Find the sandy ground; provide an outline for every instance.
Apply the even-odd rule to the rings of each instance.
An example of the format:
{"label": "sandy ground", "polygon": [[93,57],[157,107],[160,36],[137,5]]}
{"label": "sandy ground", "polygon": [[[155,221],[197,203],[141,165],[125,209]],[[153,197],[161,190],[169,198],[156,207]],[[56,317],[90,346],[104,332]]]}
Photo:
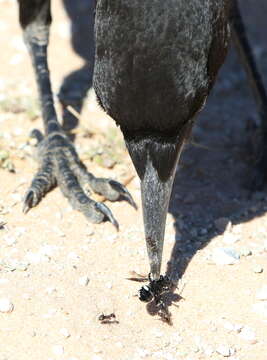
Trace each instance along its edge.
{"label": "sandy ground", "polygon": [[[228,357],[233,360],[267,360],[267,217],[267,197],[265,192],[250,193],[244,185],[253,170],[250,149],[252,133],[247,130],[248,125],[258,121],[255,106],[235,52],[231,50],[212,95],[194,130],[192,141],[183,154],[175,184],[167,223],[163,267],[175,279],[180,278],[178,291],[168,297],[173,326],[163,323],[153,309],[153,304],[143,305],[136,296],[140,284],[127,280],[132,270],[145,275],[148,269],[140,205],[139,183],[123,145],[119,132],[111,121],[96,106],[91,95],[86,103],[76,138],[76,146],[87,167],[97,175],[111,177],[121,181],[130,181],[128,187],[139,207],[137,212],[126,203],[106,203],[112,210],[121,225],[118,234],[110,223],[98,225],[88,224],[82,215],[73,211],[58,189],[53,190],[35,209],[23,216],[21,200],[36,168],[28,138],[29,131],[35,127],[41,129],[42,125],[36,104],[36,88],[29,59],[21,40],[21,34],[17,21],[17,2],[1,0],[0,5],[0,41],[2,45],[0,75],[0,154],[2,165],[0,172],[0,219],[3,224],[0,229],[0,310],[5,298],[10,300],[10,312],[0,312],[0,360],[57,360],[161,359],[174,360],[222,359]],[[82,65],[82,61],[72,52],[69,40],[68,20],[59,2],[54,2],[54,22],[51,35],[50,60],[54,89],[58,89],[64,76]],[[244,10],[254,48],[262,73],[267,75],[266,6],[264,0],[260,0],[256,10],[251,0],[244,3]],[[106,142],[112,158],[116,156],[115,165],[110,169],[110,160],[99,165],[99,158],[90,156],[92,149],[105,149]],[[115,313],[118,323],[101,324],[97,318],[102,314]],[[228,257],[221,253],[221,247],[233,251]]]}

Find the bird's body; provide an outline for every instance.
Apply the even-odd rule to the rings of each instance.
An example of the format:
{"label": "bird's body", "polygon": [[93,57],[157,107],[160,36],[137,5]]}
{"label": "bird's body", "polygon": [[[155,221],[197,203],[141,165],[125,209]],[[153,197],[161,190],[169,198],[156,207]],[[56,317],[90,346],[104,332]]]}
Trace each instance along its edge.
{"label": "bird's body", "polygon": [[142,201],[147,248],[150,261],[151,281],[159,280],[166,216],[177,162],[184,143],[191,130],[195,114],[201,109],[214,82],[217,72],[224,61],[227,50],[229,35],[228,13],[230,0],[151,0],[147,1],[133,0],[98,0],[95,19],[96,49],[94,76],[94,86],[99,102],[104,109],[118,124],[123,132],[127,147],[141,181]]}
{"label": "bird's body", "polygon": [[96,57],[94,75],[94,86],[103,107],[120,126],[125,135],[132,137],[142,135],[174,136],[188,120],[192,118],[202,105],[206,98],[213,82],[214,77],[224,60],[226,52],[229,32],[227,22],[228,0],[152,0],[148,1],[132,0],[98,0],[96,14]]}

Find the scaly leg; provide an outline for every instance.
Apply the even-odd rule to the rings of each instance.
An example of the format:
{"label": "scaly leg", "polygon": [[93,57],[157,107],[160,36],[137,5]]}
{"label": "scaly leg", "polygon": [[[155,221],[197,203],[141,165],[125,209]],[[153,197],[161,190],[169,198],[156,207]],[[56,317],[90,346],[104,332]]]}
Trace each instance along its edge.
{"label": "scaly leg", "polygon": [[96,178],[90,173],[86,169],[79,159],[74,147],[62,129],[58,121],[54,105],[47,60],[47,49],[49,37],[49,28],[51,23],[50,0],[19,0],[20,21],[23,31],[25,42],[30,52],[38,86],[45,132],[44,138],[41,133],[36,131],[32,134],[38,139],[38,151],[39,169],[31,184],[25,196],[24,203],[24,212],[37,205],[44,195],[57,184],[63,193],[68,199],[73,207],[83,213],[91,222],[98,223],[108,219],[118,228],[118,223],[106,205],[94,201],[85,194],[84,185],[89,184],[93,191],[103,195],[108,199],[114,201],[122,197],[129,201],[133,205],[135,205],[131,196],[124,186],[113,180],[101,178]]}

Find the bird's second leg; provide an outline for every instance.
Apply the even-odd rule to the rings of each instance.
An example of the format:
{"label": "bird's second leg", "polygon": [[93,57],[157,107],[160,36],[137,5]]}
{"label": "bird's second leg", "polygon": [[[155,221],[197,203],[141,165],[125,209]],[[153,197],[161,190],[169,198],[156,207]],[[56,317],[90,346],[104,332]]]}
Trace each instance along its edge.
{"label": "bird's second leg", "polygon": [[118,224],[111,212],[106,205],[96,202],[88,197],[83,187],[88,184],[93,190],[108,199],[114,201],[122,197],[134,205],[133,199],[125,187],[111,179],[95,178],[92,174],[88,172],[80,160],[73,145],[62,129],[58,121],[54,105],[47,60],[47,50],[49,35],[49,29],[51,21],[50,6],[50,0],[19,0],[20,12],[20,22],[23,29],[24,38],[30,53],[35,71],[38,86],[45,132],[45,136],[36,130],[33,134],[38,139],[37,151],[39,163],[39,169],[31,184],[25,196],[24,203],[24,211],[26,212],[31,208],[39,203],[43,196],[54,186],[58,185],[63,193],[68,199],[73,207],[82,212],[91,222],[99,223],[106,219],[110,220],[118,228]]}

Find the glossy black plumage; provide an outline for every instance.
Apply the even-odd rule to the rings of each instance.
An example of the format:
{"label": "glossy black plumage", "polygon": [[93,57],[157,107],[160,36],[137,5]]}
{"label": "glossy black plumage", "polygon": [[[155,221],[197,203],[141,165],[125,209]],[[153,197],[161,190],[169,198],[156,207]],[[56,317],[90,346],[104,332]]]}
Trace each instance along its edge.
{"label": "glossy black plumage", "polygon": [[94,87],[100,103],[105,110],[120,126],[124,134],[129,151],[139,175],[142,178],[148,149],[161,178],[166,180],[172,171],[177,155],[177,144],[189,131],[184,127],[202,107],[211,88],[218,70],[223,62],[226,54],[229,35],[228,16],[228,0],[152,0],[148,1],[132,0],[98,0],[96,12],[96,54],[94,76]]}
{"label": "glossy black plumage", "polygon": [[124,133],[131,137],[137,134],[173,136],[185,122],[192,118],[202,105],[211,87],[215,76],[225,57],[229,35],[227,20],[228,0],[152,0],[148,1],[132,0],[99,0],[97,4],[96,19],[96,57],[94,77],[94,87],[104,108],[121,127]]}

